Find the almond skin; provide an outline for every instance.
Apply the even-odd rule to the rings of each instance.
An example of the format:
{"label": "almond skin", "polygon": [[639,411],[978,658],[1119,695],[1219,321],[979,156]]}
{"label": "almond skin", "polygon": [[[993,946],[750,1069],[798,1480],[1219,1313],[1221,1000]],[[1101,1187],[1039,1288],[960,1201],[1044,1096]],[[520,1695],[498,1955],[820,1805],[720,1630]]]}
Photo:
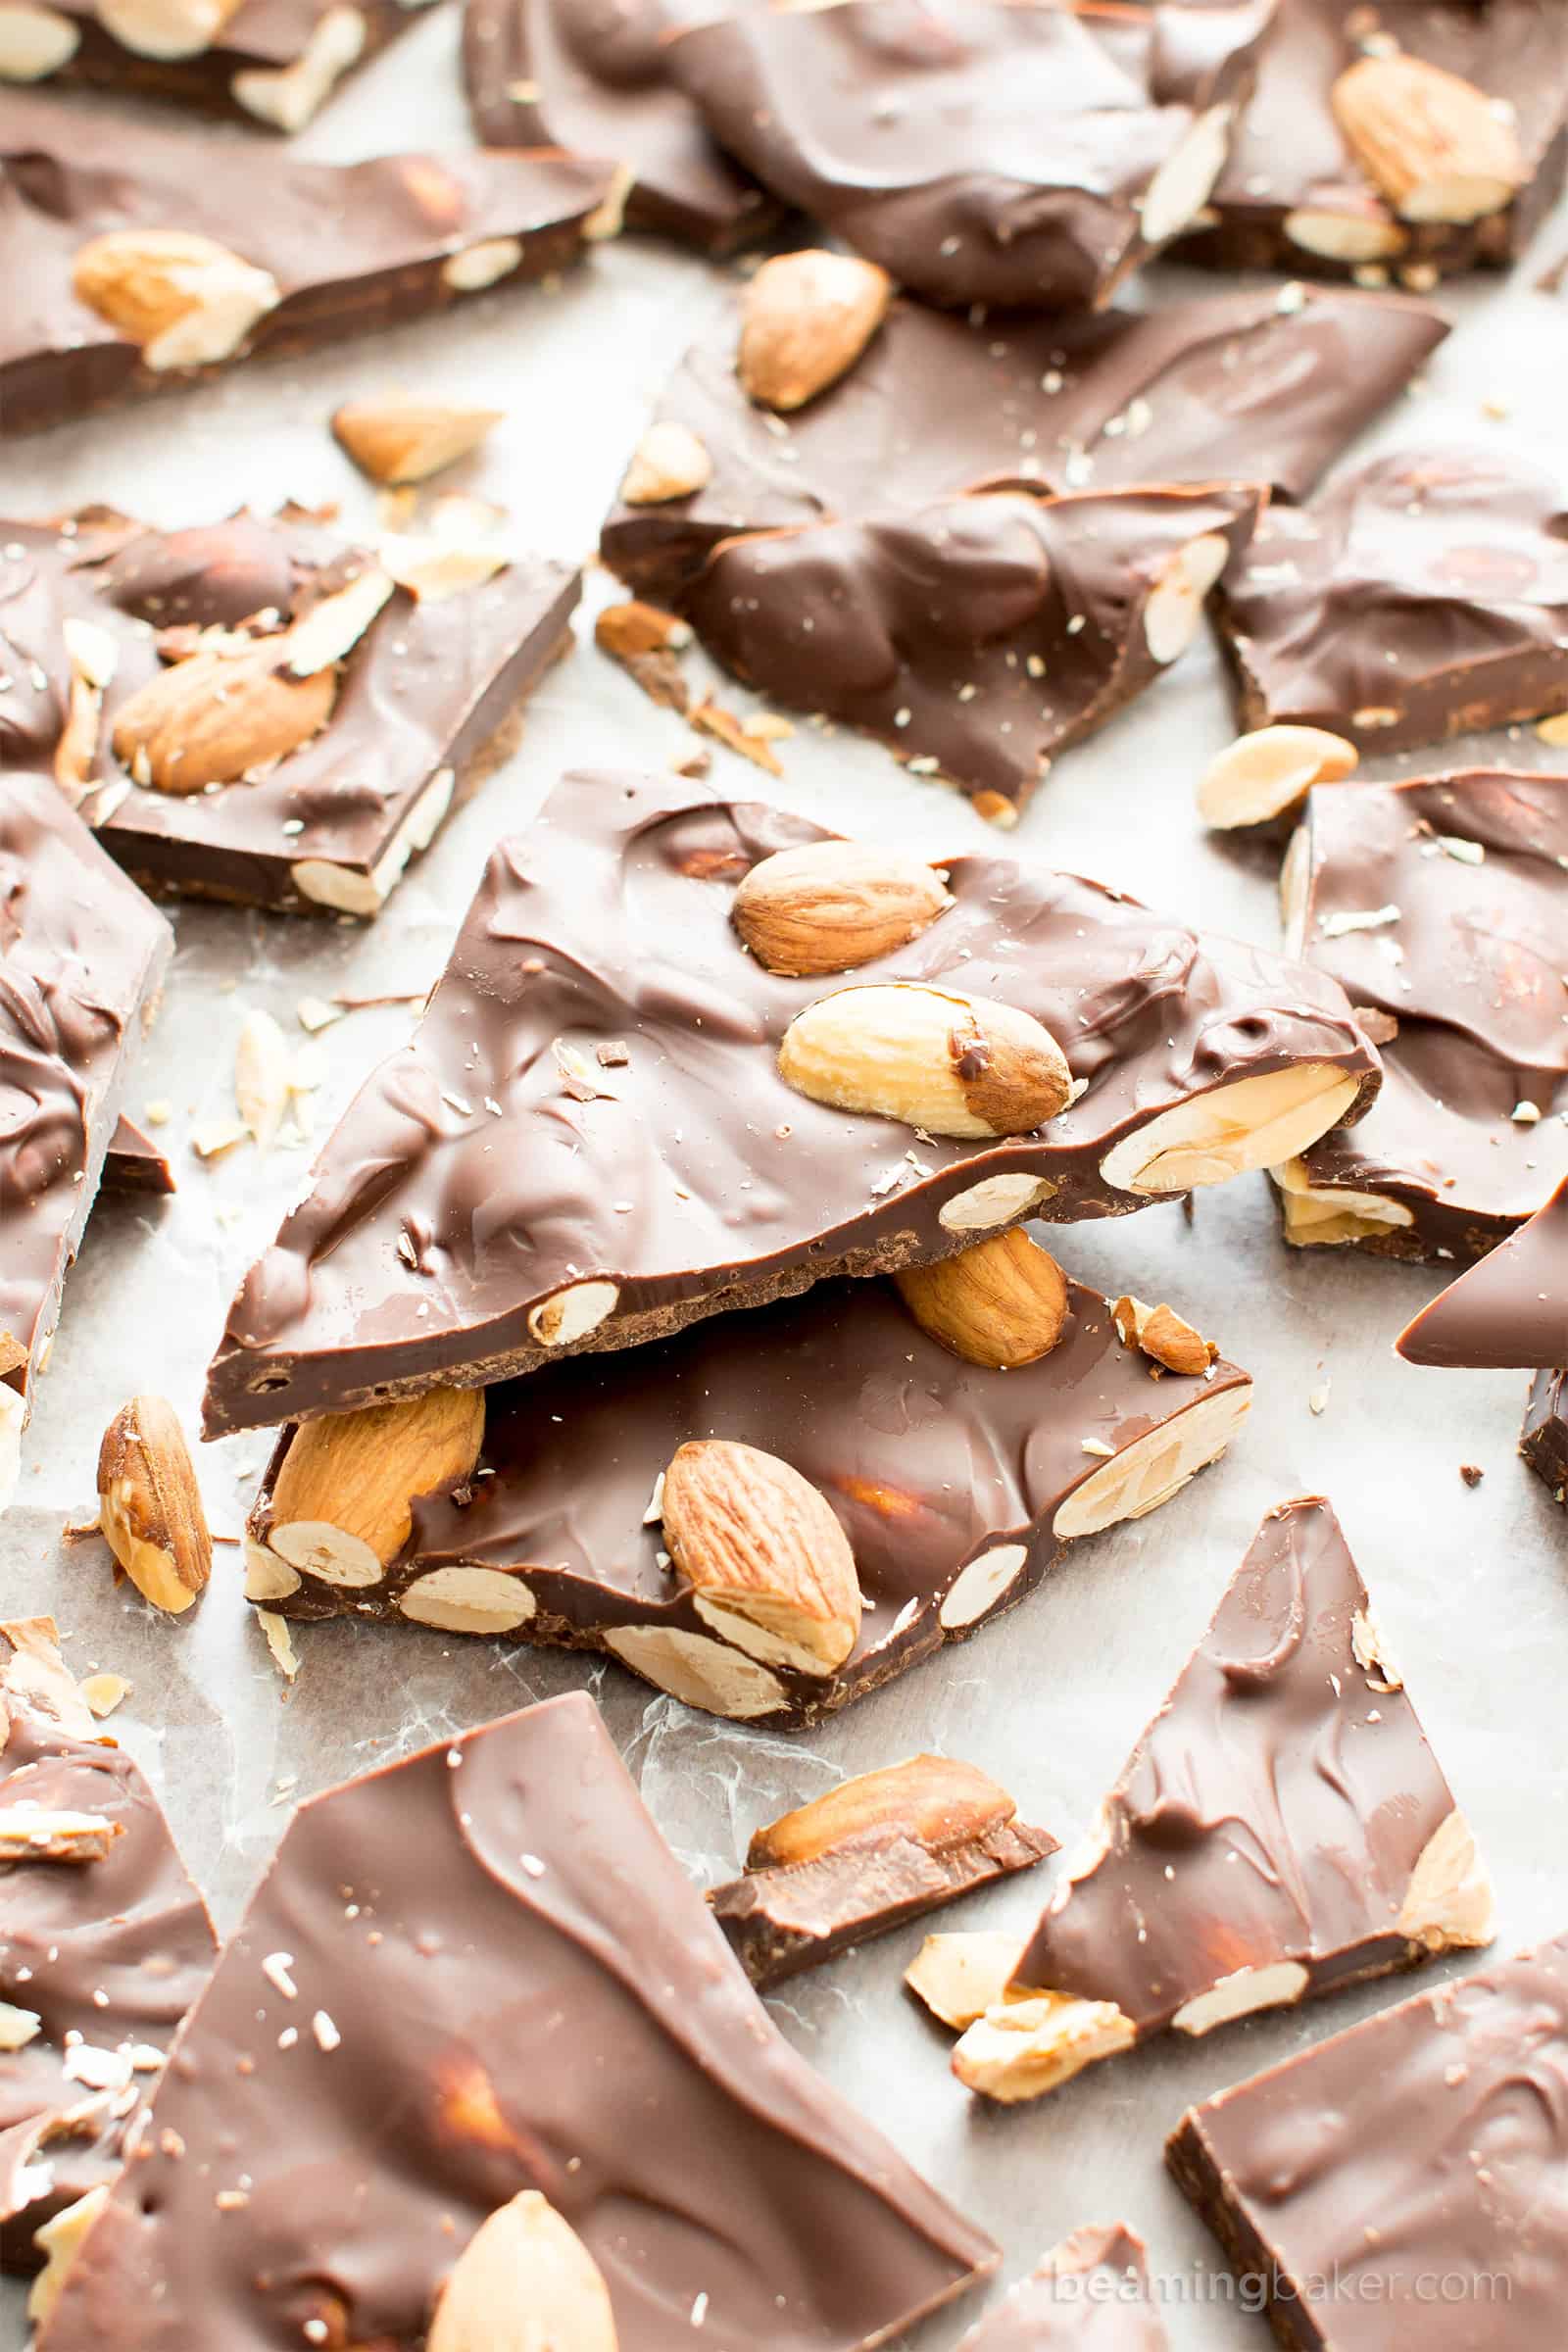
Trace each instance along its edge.
{"label": "almond skin", "polygon": [[1014,1007],[925,985],[891,983],[846,989],[821,999],[794,1017],[781,1043],[777,1066],[789,1086],[820,1102],[896,1119],[934,1134],[974,1137],[1027,1134],[1054,1116],[1070,1101],[1072,1078],[1058,1045],[1038,1020]]}
{"label": "almond skin", "polygon": [[[461,2254],[440,2294],[427,2339],[428,2352],[617,2352],[617,2336],[607,2285],[591,2254],[558,2211],[538,2191],[524,2190],[488,2217]],[[504,2134],[503,2118],[494,2118]]]}
{"label": "almond skin", "polygon": [[1152,1361],[1179,1374],[1201,1376],[1217,1358],[1218,1349],[1165,1303],[1152,1307],[1131,1296],[1123,1296],[1114,1303],[1113,1318],[1124,1347],[1136,1346]]}
{"label": "almond skin", "polygon": [[204,1590],[211,1574],[212,1542],[185,1436],[172,1405],[160,1396],[143,1395],[133,1397],[114,1418],[102,1439],[97,1475],[101,1527],[120,1567],[149,1601],[169,1613],[184,1613]]}
{"label": "almond skin", "polygon": [[327,667],[305,678],[291,678],[280,668],[280,638],[238,652],[197,652],[148,681],[119,709],[113,731],[114,753],[137,780],[174,797],[199,793],[209,785],[235,782],[301,748],[329,721],[337,697],[337,676]]}
{"label": "almond skin", "polygon": [[251,1531],[288,1565],[342,1586],[375,1585],[410,1539],[415,1498],[454,1486],[475,1468],[483,1437],[485,1402],[482,1390],[441,1387],[408,1400],[315,1418],[297,1425],[277,1470],[269,1506]]}
{"label": "almond skin", "polygon": [[194,232],[135,227],[108,232],[83,244],[74,257],[71,281],[77,298],[141,350],[148,366],[159,368],[209,364],[231,356],[261,318],[277,305],[281,292],[272,278],[212,239]]}
{"label": "almond skin", "polygon": [[984,1367],[1011,1369],[1039,1360],[1056,1345],[1065,1320],[1068,1295],[1065,1275],[1051,1254],[1019,1228],[1012,1228],[944,1260],[900,1271],[894,1278],[906,1306],[922,1329],[952,1353]]}
{"label": "almond skin", "polygon": [[1256,729],[1236,739],[1210,762],[1199,786],[1198,808],[1206,824],[1216,829],[1231,829],[1268,822],[1298,808],[1308,792],[1317,785],[1344,780],[1358,766],[1358,751],[1350,741],[1316,727],[1280,724]]}
{"label": "almond skin", "polygon": [[475,450],[504,416],[502,412],[412,402],[385,401],[345,404],[332,415],[331,429],[340,446],[363,472],[379,484],[396,485],[422,482]]}
{"label": "almond skin", "polygon": [[758,1447],[713,1439],[681,1446],[665,1473],[662,1504],[664,1538],[673,1562],[691,1585],[698,1616],[752,1657],[815,1676],[829,1675],[849,1656],[858,1636],[861,1606],[853,1550],[825,1496],[788,1464]]}
{"label": "almond skin", "polygon": [[1016,1803],[1008,1792],[978,1768],[956,1759],[923,1753],[897,1765],[848,1780],[809,1803],[756,1831],[747,1855],[748,1871],[805,1863],[857,1843],[902,1837],[934,1852],[973,1842],[1015,1817]]}
{"label": "almond skin", "polygon": [[893,296],[893,282],[885,270],[862,259],[811,249],[768,260],[752,277],[744,298],[737,373],[749,399],[779,412],[800,409],[844,375],[857,363],[885,317]]}
{"label": "almond skin", "polygon": [[1458,76],[1412,56],[1364,57],[1338,77],[1330,97],[1334,115],[1358,163],[1398,216],[1412,221],[1466,223],[1504,210],[1524,183],[1526,173],[1516,131],[1482,90]]}
{"label": "almond skin", "polygon": [[688,496],[703,488],[712,475],[712,461],[699,436],[683,425],[672,421],[653,423],[643,435],[622,479],[620,496],[627,505],[654,505]]}
{"label": "almond skin", "polygon": [[790,976],[820,976],[849,970],[888,954],[920,934],[953,904],[941,876],[916,858],[848,840],[826,840],[776,853],[754,867],[738,888],[732,909],[734,924],[754,956],[770,972]]}

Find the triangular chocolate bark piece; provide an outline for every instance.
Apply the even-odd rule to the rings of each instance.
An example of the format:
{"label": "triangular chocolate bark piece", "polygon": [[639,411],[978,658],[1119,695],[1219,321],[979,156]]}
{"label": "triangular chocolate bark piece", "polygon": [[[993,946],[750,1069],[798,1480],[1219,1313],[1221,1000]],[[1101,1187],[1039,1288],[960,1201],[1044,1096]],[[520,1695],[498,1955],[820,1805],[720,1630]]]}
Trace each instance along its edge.
{"label": "triangular chocolate bark piece", "polygon": [[1131,2230],[1119,2225],[1082,2227],[1059,2244],[960,2342],[956,2352],[1167,2352],[1168,2337],[1152,2303],[1145,2244]]}
{"label": "triangular chocolate bark piece", "polygon": [[1395,1344],[1399,1354],[1412,1363],[1439,1367],[1550,1369],[1568,1364],[1568,1181],[1567,1177],[1534,1217],[1467,1271],[1409,1322]]}

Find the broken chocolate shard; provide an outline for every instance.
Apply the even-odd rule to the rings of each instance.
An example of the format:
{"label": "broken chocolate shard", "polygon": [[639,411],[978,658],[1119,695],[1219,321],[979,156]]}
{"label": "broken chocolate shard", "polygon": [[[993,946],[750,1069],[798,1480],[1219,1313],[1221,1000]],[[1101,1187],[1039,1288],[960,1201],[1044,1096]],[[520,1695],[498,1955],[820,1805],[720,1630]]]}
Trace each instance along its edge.
{"label": "broken chocolate shard", "polygon": [[62,1287],[86,1224],[125,1089],[156,1007],[173,943],[167,922],[105,854],[47,775],[0,773],[0,1510],[12,1498],[29,1390],[59,1316]]}
{"label": "broken chocolate shard", "polygon": [[626,228],[668,234],[717,256],[761,236],[777,221],[779,207],[714,142],[668,69],[668,37],[691,14],[674,0],[622,0],[621,6],[585,9],[566,0],[466,0],[462,61],[469,108],[481,145],[495,149],[555,147],[579,155],[616,159],[631,179],[623,210]]}
{"label": "broken chocolate shard", "polygon": [[[416,2352],[456,2260],[486,2218],[527,2190],[547,2198],[603,2275],[621,2345],[672,2352],[691,2338],[694,2306],[715,2346],[808,2342],[815,2352],[870,2352],[991,2271],[997,2251],[790,2049],[768,2021],[697,1894],[643,1808],[590,1699],[572,1693],[430,1748],[310,1801],[295,1818],[194,2011],[131,2162],[77,2255],[42,2342],[56,2352],[113,2341],[122,2352],[209,2338],[230,2344],[331,2340]],[[630,2083],[643,2129],[626,2130]]]}
{"label": "broken chocolate shard", "polygon": [[[866,989],[768,973],[746,952],[731,920],[736,885],[769,854],[833,837],[808,820],[753,803],[724,802],[669,776],[579,772],[566,778],[529,833],[499,845],[416,1036],[369,1079],[323,1152],[312,1191],[240,1290],[210,1376],[206,1422],[212,1433],[391,1399],[449,1382],[485,1386],[584,1348],[622,1348],[844,1271],[868,1274],[946,1254],[1037,1209],[1054,1222],[1112,1214],[1276,1160],[1366,1105],[1379,1083],[1376,1059],[1336,985],[1245,945],[1190,931],[1101,886],[982,856],[941,859],[955,904],[918,936],[858,970]],[[1064,1050],[1075,1098],[1035,1134],[1011,1132],[1014,1102],[1031,1117],[1038,1091],[1003,1078],[1015,1067],[1058,1070]],[[556,1041],[590,1057],[605,1040],[626,1040],[631,1058],[585,1103],[564,1090]],[[864,1081],[885,1111],[844,1111],[835,1073]],[[808,1008],[813,1014],[786,1080],[779,1049]],[[955,1039],[1009,1049],[972,1067]]]}
{"label": "broken chocolate shard", "polygon": [[1481,769],[1395,784],[1344,782],[1311,793],[1282,879],[1289,949],[1339,980],[1354,1003],[1396,1018],[1398,1032],[1381,1048],[1386,1079],[1372,1117],[1358,1130],[1328,1137],[1275,1169],[1287,1241],[1304,1247],[1351,1244],[1380,1255],[1467,1263],[1515,1231],[1568,1172],[1568,974],[1562,950],[1568,926],[1568,779]]}
{"label": "broken chocolate shard", "polygon": [[7,97],[0,132],[0,276],[29,286],[29,303],[0,323],[0,432],[21,434],[204,377],[241,358],[306,354],[345,334],[412,320],[494,285],[517,285],[564,268],[583,254],[586,225],[610,187],[611,167],[556,154],[388,155],[346,167],[237,146],[228,139],[116,121],[113,159],[81,158],[84,119],[47,98]]}
{"label": "broken chocolate shard", "polygon": [[1106,2227],[1087,2226],[1074,2231],[962,2338],[956,2352],[1167,2352],[1168,2338],[1153,2305],[1145,2243],[1123,2224]]}
{"label": "broken chocolate shard", "polygon": [[1396,1350],[1410,1362],[1432,1366],[1547,1369],[1568,1363],[1568,1180],[1566,1176],[1544,1207],[1414,1317],[1396,1341]]}
{"label": "broken chocolate shard", "polygon": [[1505,2343],[1514,2352],[1542,2352],[1559,2339],[1568,2262],[1559,2217],[1568,2151],[1561,2088],[1568,2063],[1568,1937],[1562,1937],[1408,1999],[1191,2108],[1166,2146],[1175,2179],[1253,2292],[1287,2352],[1376,2352],[1416,2338],[1436,2352]]}
{"label": "broken chocolate shard", "polygon": [[53,2216],[116,2177],[179,2025],[211,1972],[218,1941],[203,1900],[183,1868],[156,1797],[134,1762],[102,1734],[61,1656],[53,1623],[40,1619],[0,1625],[0,1799],[9,1813],[22,1805],[99,1820],[113,1833],[101,1858],[70,1866],[42,1857],[0,1862],[0,2264],[24,2273],[40,2267],[32,2233]]}
{"label": "broken chocolate shard", "polygon": [[1532,1387],[1520,1439],[1520,1451],[1528,1464],[1545,1483],[1559,1504],[1568,1501],[1568,1370],[1555,1368],[1539,1372]]}
{"label": "broken chocolate shard", "polygon": [[1493,1895],[1472,1836],[1383,1646],[1364,1586],[1330,1504],[1313,1497],[1278,1506],[1264,1521],[1207,1633],[1111,1790],[1093,1838],[1050,1901],[1018,1962],[1011,1993],[964,2033],[953,2068],[970,2088],[1005,2102],[1041,2096],[1092,2063],[1166,2030],[1200,2035],[1230,2021],[1492,1939]]}
{"label": "broken chocolate shard", "polygon": [[176,1181],[170,1159],[150,1135],[122,1113],[117,1123],[105,1161],[102,1182],[104,1189],[168,1197],[176,1192]]}
{"label": "broken chocolate shard", "polygon": [[1345,736],[1366,753],[1393,753],[1556,712],[1568,705],[1568,526],[1557,484],[1516,459],[1464,450],[1404,452],[1338,476],[1302,508],[1268,512],[1218,592],[1219,623],[1236,671],[1241,723],[1250,729],[1280,723],[1317,726]]}
{"label": "broken chocolate shard", "polygon": [[1222,169],[1237,110],[1250,83],[1252,51],[1271,15],[1268,0],[1122,10],[1077,0],[1070,7],[943,6],[939,0],[850,0],[822,11],[750,9],[677,32],[668,45],[668,69],[717,141],[778,198],[817,220],[933,303],[1073,311],[1100,306],[1139,264],[1193,224]]}
{"label": "broken chocolate shard", "polygon": [[448,815],[513,749],[526,699],[569,638],[581,574],[540,558],[498,559],[470,582],[437,593],[394,582],[405,541],[360,547],[298,507],[269,518],[242,512],[219,523],[165,532],[100,507],[48,523],[0,522],[0,633],[19,675],[0,733],[0,765],[53,766],[112,856],[149,889],[301,911],[374,915]]}
{"label": "broken chocolate shard", "polygon": [[[319,1442],[314,1480],[283,1482],[298,1433],[285,1432],[251,1519],[247,1591],[258,1603],[299,1620],[345,1614],[606,1653],[689,1704],[784,1728],[815,1720],[911,1669],[1034,1592],[1068,1542],[1158,1506],[1225,1448],[1250,1405],[1250,1376],[1222,1360],[1200,1378],[1149,1379],[1146,1359],[1120,1342],[1107,1300],[1071,1283],[1054,1346],[1039,1362],[1008,1372],[961,1360],[912,1320],[891,1282],[838,1280],[761,1308],[718,1315],[646,1348],[571,1358],[484,1393],[483,1438],[466,1475],[438,1469],[427,1431],[416,1431],[400,1540],[387,1541],[383,1512],[351,1513],[335,1446],[368,1421],[384,1467],[418,1404],[302,1424]],[[764,1448],[826,1497],[851,1544],[861,1608],[855,1645],[833,1672],[810,1675],[751,1656],[699,1612],[691,1587],[673,1571],[662,1519],[663,1474],[684,1443],[714,1438]]]}
{"label": "broken chocolate shard", "polygon": [[1005,1875],[1032,1867],[1058,1848],[1051,1834],[1017,1822],[1015,1800],[986,1774],[954,1758],[924,1755],[849,1780],[753,1836],[744,1875],[710,1891],[707,1899],[753,1984],[768,1987]]}

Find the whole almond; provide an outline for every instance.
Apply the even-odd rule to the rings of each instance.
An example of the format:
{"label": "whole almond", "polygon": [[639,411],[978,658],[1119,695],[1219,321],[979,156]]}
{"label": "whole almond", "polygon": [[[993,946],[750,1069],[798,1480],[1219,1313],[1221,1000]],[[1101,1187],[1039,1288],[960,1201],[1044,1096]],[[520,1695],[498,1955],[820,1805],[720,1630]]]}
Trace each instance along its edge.
{"label": "whole almond", "polygon": [[101,1443],[97,1476],[101,1528],[119,1565],[151,1603],[171,1614],[187,1610],[207,1585],[211,1573],[212,1542],[187,1444],[173,1407],[160,1396],[142,1395],[133,1397],[113,1419]]}
{"label": "whole almond", "polygon": [[760,405],[784,412],[801,408],[841,377],[857,363],[886,315],[895,289],[887,272],[867,260],[808,249],[769,260],[752,277],[743,302],[738,360],[738,376],[747,396]]}
{"label": "whole almond", "polygon": [[1501,211],[1512,201],[1527,177],[1518,138],[1511,121],[1475,84],[1418,58],[1393,55],[1364,57],[1338,77],[1330,97],[1335,117],[1358,163],[1402,220],[1464,224]]}
{"label": "whole almond", "polygon": [[823,840],[777,853],[753,867],[738,887],[732,908],[734,924],[756,959],[773,974],[815,977],[848,970],[884,956],[920,934],[953,904],[943,879],[930,865],[906,854],[846,840]]}
{"label": "whole almond", "polygon": [[661,1502],[664,1537],[672,1560],[693,1589],[695,1609],[708,1625],[754,1658],[818,1677],[832,1673],[850,1653],[858,1636],[861,1606],[854,1555],[844,1530],[821,1493],[787,1463],[757,1447],[720,1439],[682,1445],[666,1470]]}
{"label": "whole almond", "polygon": [[541,2193],[527,2189],[491,2215],[465,2247],[439,2295],[427,2339],[427,2352],[617,2352],[617,2335],[607,2285],[595,2261],[572,2229]]}
{"label": "whole almond", "polygon": [[389,400],[344,404],[331,416],[331,430],[342,448],[363,472],[378,483],[395,485],[422,482],[475,450],[503,416],[503,412],[416,402]]}
{"label": "whole almond", "polygon": [[483,1437],[485,1400],[482,1389],[438,1388],[411,1399],[304,1421],[295,1428],[272,1482],[270,1497],[253,1513],[251,1533],[291,1567],[344,1588],[375,1585],[410,1539],[415,1499],[456,1486],[475,1468]]}
{"label": "whole almond", "polygon": [[858,1843],[901,1838],[938,1853],[956,1844],[970,1843],[1014,1818],[1017,1806],[1010,1793],[978,1768],[958,1759],[922,1753],[897,1765],[852,1778],[753,1834],[746,1862],[750,1871],[808,1862]]}
{"label": "whole almond", "polygon": [[1267,822],[1298,808],[1309,790],[1319,784],[1343,780],[1356,768],[1359,754],[1352,743],[1328,731],[1308,726],[1271,725],[1241,736],[1211,761],[1198,788],[1198,808],[1206,824],[1216,829],[1230,829]]}
{"label": "whole almond", "polygon": [[138,781],[174,797],[198,793],[211,785],[237,781],[291,754],[318,733],[331,716],[337,694],[336,672],[326,667],[303,679],[286,675],[280,666],[282,639],[260,642],[239,653],[197,652],[152,678],[118,710],[112,737],[115,754]]}
{"label": "whole almond", "polygon": [[651,424],[640,441],[623,477],[619,496],[628,505],[658,504],[688,496],[703,488],[711,477],[712,463],[708,450],[696,434],[680,423],[669,421]]}
{"label": "whole almond", "polygon": [[924,1331],[956,1355],[979,1365],[1009,1370],[1039,1360],[1056,1345],[1065,1321],[1068,1296],[1065,1275],[1051,1254],[1019,1228],[1012,1228],[944,1260],[900,1271],[894,1278],[906,1306]]}
{"label": "whole almond", "polygon": [[82,246],[74,259],[72,280],[76,297],[140,349],[148,366],[156,369],[204,365],[226,359],[239,347],[258,320],[280,302],[280,290],[272,277],[207,236],[178,230],[135,228],[106,232]]}
{"label": "whole almond", "polygon": [[1201,1376],[1217,1358],[1218,1348],[1165,1303],[1151,1307],[1134,1297],[1124,1296],[1117,1299],[1112,1314],[1124,1347],[1137,1346],[1152,1360],[1179,1374]]}
{"label": "whole almond", "polygon": [[1036,1019],[1014,1007],[921,984],[886,983],[850,988],[816,1001],[793,1019],[779,1048],[778,1068],[789,1086],[820,1102],[893,1118],[935,1134],[967,1137],[1024,1134],[1033,1131],[1063,1108],[1071,1097],[1071,1074],[1055,1040]]}

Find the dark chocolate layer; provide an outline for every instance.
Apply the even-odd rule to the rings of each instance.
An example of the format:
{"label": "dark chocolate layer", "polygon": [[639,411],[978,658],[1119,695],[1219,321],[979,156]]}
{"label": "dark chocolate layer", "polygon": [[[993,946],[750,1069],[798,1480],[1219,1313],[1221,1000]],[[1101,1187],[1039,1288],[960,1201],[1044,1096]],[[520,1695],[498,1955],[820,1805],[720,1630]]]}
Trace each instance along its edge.
{"label": "dark chocolate layer", "polygon": [[1566,1177],[1544,1207],[1415,1317],[1396,1342],[1398,1352],[1411,1362],[1437,1366],[1546,1369],[1568,1362],[1568,1181]]}
{"label": "dark chocolate layer", "polygon": [[956,2352],[1166,2352],[1168,2339],[1151,2299],[1145,2243],[1125,2226],[1081,2228],[1059,2245],[961,2340]]}
{"label": "dark chocolate layer", "polygon": [[123,1114],[118,1120],[105,1161],[102,1180],[105,1189],[169,1197],[178,1188],[169,1156],[149,1135]]}
{"label": "dark chocolate layer", "polygon": [[642,1807],[590,1700],[573,1693],[444,1743],[312,1801],[297,1815],[192,2017],[137,2150],[72,2272],[39,2352],[166,2352],[203,2340],[249,2352],[309,2340],[413,2352],[425,2341],[435,2296],[477,2226],[521,2190],[541,2191],[584,2243],[609,2287],[619,2343],[638,2352],[687,2352],[697,2330],[714,2352],[859,2352],[896,2334],[994,2267],[996,2251],[794,2054],[770,2024],[700,1900]]}
{"label": "dark chocolate layer", "polygon": [[1558,1368],[1538,1373],[1532,1387],[1520,1439],[1520,1451],[1531,1468],[1544,1481],[1560,1504],[1568,1499],[1568,1370]]}

